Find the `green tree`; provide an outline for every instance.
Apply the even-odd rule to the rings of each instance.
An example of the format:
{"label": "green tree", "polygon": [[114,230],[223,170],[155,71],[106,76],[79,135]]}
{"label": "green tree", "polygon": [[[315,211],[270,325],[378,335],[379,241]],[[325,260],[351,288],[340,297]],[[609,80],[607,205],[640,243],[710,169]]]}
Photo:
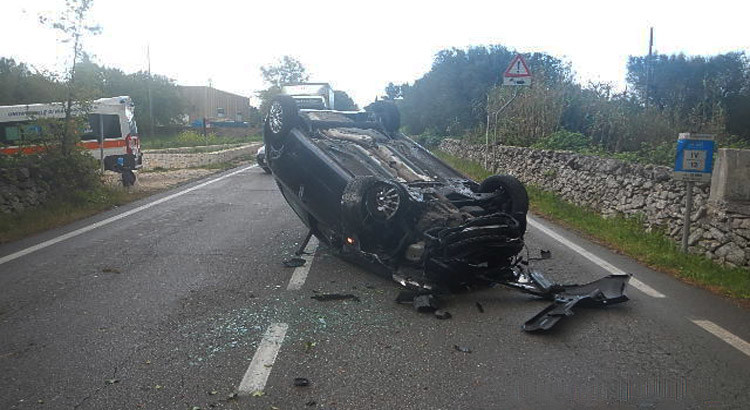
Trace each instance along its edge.
{"label": "green tree", "polygon": [[8,105],[60,101],[64,98],[64,85],[57,81],[53,78],[31,68],[23,63],[17,63],[14,59],[10,58],[0,57],[0,105]]}
{"label": "green tree", "polygon": [[100,26],[89,23],[88,14],[93,4],[93,0],[66,0],[64,9],[54,20],[50,21],[44,16],[39,17],[42,24],[51,24],[52,28],[58,32],[61,43],[71,44],[71,60],[67,69],[65,81],[66,86],[65,117],[64,128],[60,136],[60,145],[63,155],[69,155],[72,151],[77,140],[78,127],[73,117],[74,104],[82,105],[85,99],[81,89],[76,85],[78,63],[84,57],[83,42],[86,36],[99,34],[101,30]]}
{"label": "green tree", "polygon": [[308,80],[309,77],[305,68],[300,61],[290,56],[283,56],[280,60],[273,64],[266,66],[260,68],[263,79],[269,86],[269,87],[256,93],[261,101],[260,108],[261,113],[266,113],[271,100],[275,96],[279,94],[283,85],[303,82]]}
{"label": "green tree", "polygon": [[334,105],[335,105],[334,109],[343,111],[358,110],[358,106],[353,100],[345,91],[335,90],[334,93]]}
{"label": "green tree", "polygon": [[264,81],[273,86],[280,87],[287,84],[297,83],[307,81],[309,77],[305,68],[300,61],[290,56],[284,56],[274,64],[267,66],[262,66],[261,71]]}

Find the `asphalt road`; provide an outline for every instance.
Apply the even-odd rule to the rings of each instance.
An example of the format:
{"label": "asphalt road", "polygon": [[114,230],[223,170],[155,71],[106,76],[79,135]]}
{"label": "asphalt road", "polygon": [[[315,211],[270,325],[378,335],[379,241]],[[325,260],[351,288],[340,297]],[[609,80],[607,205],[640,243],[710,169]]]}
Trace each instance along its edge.
{"label": "asphalt road", "polygon": [[[393,302],[401,289],[395,284],[335,258],[321,245],[304,268],[286,268],[280,262],[290,256],[306,231],[276,190],[273,179],[257,168],[225,173],[222,179],[189,185],[42,235],[0,247],[0,408],[155,409],[227,408],[238,409],[483,409],[514,408],[747,408],[750,396],[750,327],[747,310],[611,252],[537,218],[526,237],[531,256],[551,249],[552,259],[536,262],[536,267],[558,282],[585,282],[610,274],[601,264],[628,272],[653,291],[628,288],[630,302],[600,310],[579,309],[544,335],[523,333],[521,324],[544,307],[545,303],[511,290],[492,288],[454,296],[443,304],[453,317],[444,321]],[[310,298],[317,293],[351,293],[360,299],[320,302]],[[589,259],[538,229],[538,223],[588,252]],[[309,386],[295,387],[294,378],[308,378]]]}

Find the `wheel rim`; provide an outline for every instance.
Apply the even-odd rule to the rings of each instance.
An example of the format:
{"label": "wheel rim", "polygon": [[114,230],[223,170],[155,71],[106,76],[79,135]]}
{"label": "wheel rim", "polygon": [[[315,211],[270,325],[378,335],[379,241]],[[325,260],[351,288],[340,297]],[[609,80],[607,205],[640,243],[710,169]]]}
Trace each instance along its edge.
{"label": "wheel rim", "polygon": [[397,188],[390,185],[383,184],[374,188],[371,198],[372,200],[370,204],[373,215],[386,220],[390,219],[395,215],[399,208],[401,199]]}
{"label": "wheel rim", "polygon": [[283,126],[283,108],[279,102],[273,102],[270,108],[268,120],[270,129],[274,134],[278,134],[281,130]]}

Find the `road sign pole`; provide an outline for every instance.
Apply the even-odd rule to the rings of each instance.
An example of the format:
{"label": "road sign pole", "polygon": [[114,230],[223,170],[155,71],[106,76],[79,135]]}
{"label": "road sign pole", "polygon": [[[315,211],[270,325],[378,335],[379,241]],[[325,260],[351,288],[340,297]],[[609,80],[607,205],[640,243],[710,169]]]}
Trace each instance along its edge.
{"label": "road sign pole", "polygon": [[692,213],[693,197],[692,193],[694,182],[692,181],[686,181],[686,201],[684,218],[683,223],[682,249],[683,254],[688,252],[688,244],[690,232],[691,214]]}

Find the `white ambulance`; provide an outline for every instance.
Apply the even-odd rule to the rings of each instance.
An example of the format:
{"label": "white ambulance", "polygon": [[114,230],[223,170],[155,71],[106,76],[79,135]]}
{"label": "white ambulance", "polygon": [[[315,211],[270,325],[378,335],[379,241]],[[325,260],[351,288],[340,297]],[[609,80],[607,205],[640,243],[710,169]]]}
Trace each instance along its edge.
{"label": "white ambulance", "polygon": [[[94,100],[88,111],[88,126],[82,134],[81,140],[78,144],[98,159],[104,159],[104,169],[121,173],[123,185],[130,186],[136,181],[134,171],[142,167],[142,156],[137,127],[134,116],[134,104],[129,96],[122,96]],[[30,144],[23,140],[32,140],[41,131],[35,120],[50,118],[60,119],[65,118],[64,103],[55,103],[0,106],[0,155],[5,154],[10,155],[18,153],[29,154],[44,150],[43,146]],[[80,109],[74,108],[74,115],[80,115]]]}

